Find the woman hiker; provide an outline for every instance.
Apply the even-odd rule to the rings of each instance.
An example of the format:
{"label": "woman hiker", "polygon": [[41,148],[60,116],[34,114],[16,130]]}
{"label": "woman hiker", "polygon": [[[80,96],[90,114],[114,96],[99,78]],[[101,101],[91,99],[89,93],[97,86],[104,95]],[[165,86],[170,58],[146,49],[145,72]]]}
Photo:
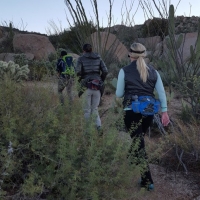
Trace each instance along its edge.
{"label": "woman hiker", "polygon": [[[138,103],[140,103],[140,98],[144,98],[142,100],[144,105],[148,105],[148,100],[149,102],[152,98],[154,102],[154,90],[155,88],[158,94],[161,107],[161,119],[163,126],[167,126],[170,122],[169,117],[167,111],[167,105],[166,96],[163,84],[160,76],[157,70],[155,70],[152,66],[145,63],[144,58],[146,55],[146,47],[139,43],[133,43],[130,48],[129,55],[131,63],[123,68],[119,71],[116,92],[116,97],[123,97],[123,104],[125,113],[124,118],[125,127],[130,134],[130,136],[132,139],[132,143],[127,157],[130,159],[131,163],[135,162],[135,164],[139,165],[141,175],[140,186],[144,187],[148,190],[154,190],[154,184],[148,163],[146,152],[145,150],[144,135],[150,126],[153,120],[154,111],[151,110],[151,108],[157,108],[153,104],[149,107],[142,110],[139,110],[143,108],[138,107]],[[138,145],[135,149],[135,147],[138,143]],[[150,107],[150,111],[148,110]],[[143,112],[146,111],[147,113]]]}
{"label": "woman hiker", "polygon": [[83,55],[78,58],[76,68],[75,68],[77,76],[79,77],[79,81],[81,84],[81,89],[79,92],[79,97],[81,96],[83,92],[85,93],[84,98],[85,102],[84,107],[84,116],[87,121],[90,122],[91,117],[95,115],[95,123],[98,131],[100,135],[102,134],[101,121],[98,110],[98,108],[100,101],[101,97],[103,94],[104,86],[104,82],[106,77],[108,73],[107,67],[102,59],[99,54],[93,52],[92,50],[92,46],[91,45],[87,43],[83,45]]}

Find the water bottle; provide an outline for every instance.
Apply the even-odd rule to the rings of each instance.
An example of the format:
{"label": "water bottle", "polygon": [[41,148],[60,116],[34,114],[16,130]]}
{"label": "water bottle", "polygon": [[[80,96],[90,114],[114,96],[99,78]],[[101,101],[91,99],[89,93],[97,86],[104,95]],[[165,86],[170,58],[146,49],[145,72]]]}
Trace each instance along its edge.
{"label": "water bottle", "polygon": [[132,101],[133,99],[132,104],[132,110],[136,113],[140,113],[140,108],[139,110],[140,106],[140,102],[138,101],[138,97],[139,96],[135,95],[133,96],[132,97]]}

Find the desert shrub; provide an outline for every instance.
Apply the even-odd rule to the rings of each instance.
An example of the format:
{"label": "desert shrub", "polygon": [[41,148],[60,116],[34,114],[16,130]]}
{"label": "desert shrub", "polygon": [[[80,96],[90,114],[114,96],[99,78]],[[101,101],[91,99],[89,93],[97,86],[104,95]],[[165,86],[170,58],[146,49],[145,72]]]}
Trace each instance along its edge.
{"label": "desert shrub", "polygon": [[50,53],[48,57],[49,62],[53,62],[58,59],[57,53]]}
{"label": "desert shrub", "polygon": [[86,124],[83,118],[82,107],[82,103],[79,99],[75,99],[72,105],[68,104],[67,99],[64,106],[60,106],[58,102],[58,98],[50,88],[27,82],[23,87],[12,81],[10,82],[1,82],[0,87],[0,129],[1,139],[0,146],[1,150],[0,157],[0,173],[1,198],[4,199],[8,196],[12,199],[27,199],[31,198],[60,199],[85,199],[89,198],[96,199],[122,199],[131,196],[125,191],[130,185],[133,177],[137,176],[137,167],[133,165],[129,165],[126,159],[126,154],[130,143],[126,140],[121,140],[114,126],[107,125],[103,136],[99,137],[93,123]]}
{"label": "desert shrub", "polygon": [[87,37],[91,34],[95,32],[96,32],[96,28],[92,21],[87,21],[89,22],[82,22],[80,25],[78,22],[74,22],[74,25],[70,25],[70,27],[69,29],[59,30],[59,29],[54,22],[50,23],[51,27],[54,31],[54,33],[50,33],[49,38],[49,39],[53,45],[56,49],[59,48],[67,49],[75,53],[78,53],[82,51],[82,45],[83,45],[80,41],[80,40],[84,34],[83,33],[87,32]]}
{"label": "desert shrub", "polygon": [[177,89],[182,95],[183,100],[188,103],[182,103],[183,107],[183,112],[185,109],[186,113],[188,111],[192,111],[188,113],[193,113],[193,117],[194,115],[197,119],[198,118],[200,117],[200,78],[198,75],[194,75],[190,77],[187,77],[183,78],[181,84],[180,83],[176,83],[175,85]]}
{"label": "desert shrub", "polygon": [[144,37],[148,37],[159,36],[162,38],[163,38],[168,35],[168,20],[163,18],[154,18],[148,22],[148,25],[147,23],[143,25],[142,34]]}
{"label": "desert shrub", "polygon": [[[200,136],[199,131],[199,123],[189,111],[186,116],[191,118],[186,122],[185,118],[181,119],[173,119],[173,123],[165,129],[165,135],[162,136],[158,133],[154,133],[154,135],[150,137],[146,137],[147,147],[147,151],[150,152],[149,157],[149,161],[152,163],[158,164],[168,169],[175,171],[181,171],[186,173],[191,172],[198,172],[200,164],[199,155],[200,152],[199,143]],[[154,138],[152,142],[152,137]]]}
{"label": "desert shrub", "polygon": [[11,21],[8,26],[8,33],[5,39],[2,41],[0,49],[0,53],[10,53],[14,52],[13,45],[13,39],[14,35],[13,24]]}
{"label": "desert shrub", "polygon": [[114,92],[115,92],[117,84],[117,80],[118,74],[121,68],[129,64],[130,62],[129,63],[128,59],[126,59],[116,62],[111,63],[108,67],[109,71],[109,72],[106,78],[105,83],[105,92],[106,94],[110,94]]}
{"label": "desert shrub", "polygon": [[33,61],[29,61],[29,65],[30,71],[29,76],[29,80],[36,80],[41,81],[42,79],[48,75],[52,75],[55,74],[55,66],[56,62],[55,60],[53,61],[52,62],[43,60],[44,61],[35,60],[31,60]]}
{"label": "desert shrub", "polygon": [[117,78],[118,76],[118,72],[119,74],[120,69],[129,64],[130,64],[130,60],[128,59],[124,59],[115,63],[111,63],[109,66],[109,71],[112,75],[111,79],[112,78]]}
{"label": "desert shrub", "polygon": [[29,64],[28,63],[28,59],[27,59],[25,54],[21,53],[22,54],[15,54],[14,57],[14,62],[19,65],[21,66]]}
{"label": "desert shrub", "polygon": [[180,103],[181,105],[181,109],[180,113],[177,113],[177,117],[181,120],[186,123],[191,122],[191,113],[193,113],[191,106],[185,101],[184,101],[182,98]]}
{"label": "desert shrub", "polygon": [[116,35],[119,40],[129,49],[130,48],[130,44],[133,43],[133,40],[134,42],[137,37],[138,39],[138,32],[136,28],[134,27],[130,27],[122,26],[122,24],[120,29],[118,29],[118,31]]}
{"label": "desert shrub", "polygon": [[41,80],[46,76],[50,76],[55,74],[55,68],[57,60],[56,54],[50,54],[49,56],[49,60],[28,60],[25,55],[26,54],[16,54],[14,57],[14,59],[15,63],[21,66],[24,65],[28,65],[29,67],[30,72],[28,78],[30,80],[36,80],[40,81]]}
{"label": "desert shrub", "polygon": [[183,170],[187,173],[191,171],[195,172],[198,171],[200,164],[199,155],[200,151],[199,142],[200,137],[199,130],[199,123],[191,114],[191,118],[189,123],[184,122],[186,121],[179,120],[175,120],[174,125],[175,123],[173,134],[169,135],[168,139],[170,143],[174,145],[174,151],[177,158],[177,164],[178,162],[177,168],[181,168]]}

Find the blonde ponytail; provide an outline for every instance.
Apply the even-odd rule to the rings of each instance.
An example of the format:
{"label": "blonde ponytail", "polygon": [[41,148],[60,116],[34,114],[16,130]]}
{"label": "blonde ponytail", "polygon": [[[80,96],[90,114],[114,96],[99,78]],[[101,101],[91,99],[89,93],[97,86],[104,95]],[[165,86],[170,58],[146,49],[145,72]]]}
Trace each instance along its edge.
{"label": "blonde ponytail", "polygon": [[149,72],[148,74],[148,69],[149,69],[144,60],[143,57],[138,57],[136,64],[137,65],[137,69],[140,75],[140,77],[144,83],[148,80],[147,79]]}

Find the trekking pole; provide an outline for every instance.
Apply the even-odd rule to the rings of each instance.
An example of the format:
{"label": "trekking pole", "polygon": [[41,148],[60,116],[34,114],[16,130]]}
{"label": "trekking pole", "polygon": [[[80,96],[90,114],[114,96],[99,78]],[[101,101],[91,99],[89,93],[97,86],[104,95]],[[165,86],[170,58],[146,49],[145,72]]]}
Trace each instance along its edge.
{"label": "trekking pole", "polygon": [[154,120],[153,118],[154,121],[157,125],[161,133],[161,134],[166,135],[166,131],[165,131],[161,121],[160,118],[159,114],[154,114]]}

